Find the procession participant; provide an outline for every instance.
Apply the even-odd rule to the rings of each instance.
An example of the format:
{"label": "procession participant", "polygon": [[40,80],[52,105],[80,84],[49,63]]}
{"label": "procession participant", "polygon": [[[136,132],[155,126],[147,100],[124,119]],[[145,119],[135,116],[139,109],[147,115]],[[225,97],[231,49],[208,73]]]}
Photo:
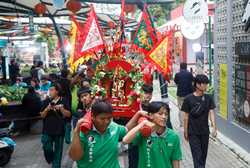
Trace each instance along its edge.
{"label": "procession participant", "polygon": [[213,100],[209,95],[205,94],[209,81],[208,77],[204,74],[195,76],[194,85],[195,91],[191,94],[186,97],[182,106],[182,110],[184,113],[184,138],[189,142],[191,149],[194,164],[194,168],[205,168],[208,148],[209,138],[209,126],[208,122],[210,117],[212,128],[212,136],[217,137],[217,131],[215,119],[215,114],[213,109],[215,108],[215,104]]}
{"label": "procession participant", "polygon": [[87,111],[91,111],[92,97],[91,93],[91,89],[88,87],[83,87],[79,89],[77,94],[78,96],[78,103],[76,112],[73,113],[73,127],[75,128],[77,123],[79,119],[83,117],[86,113]]}
{"label": "procession participant", "polygon": [[[140,97],[140,110],[148,111],[147,110],[147,108],[151,99],[152,99],[153,87],[151,85],[147,85],[145,83],[142,87],[142,91]],[[134,144],[129,144],[128,154],[129,164],[129,168],[137,168],[138,166],[138,146]],[[135,121],[133,125],[130,124],[130,127],[127,129],[129,130],[136,126],[137,125],[137,121],[136,123]],[[130,123],[132,123],[131,121]]]}
{"label": "procession participant", "polygon": [[56,83],[51,85],[49,90],[50,98],[45,100],[44,105],[40,114],[43,119],[43,132],[41,140],[43,145],[44,155],[46,160],[50,165],[52,162],[52,168],[59,168],[61,167],[61,163],[63,148],[64,137],[65,133],[65,129],[66,119],[70,118],[71,116],[70,107],[67,101],[61,97],[61,89],[60,84]]}
{"label": "procession participant", "polygon": [[120,168],[118,157],[118,144],[120,140],[124,137],[127,131],[125,127],[112,122],[112,105],[104,100],[96,100],[91,109],[92,114],[93,128],[86,135],[80,131],[80,127],[83,122],[86,122],[84,118],[79,120],[76,127],[74,131],[72,142],[69,149],[69,155],[73,160],[77,161],[77,167],[80,168]]}
{"label": "procession participant", "polygon": [[[141,105],[140,106],[140,110],[145,111],[147,111],[148,106],[152,98],[153,90],[153,89],[152,85],[146,85],[145,83],[142,87],[142,89],[140,97],[140,101]],[[128,153],[129,161],[129,168],[137,168],[138,166],[138,149],[137,145],[133,144],[129,144],[129,149]],[[172,129],[172,125],[169,118],[167,118],[167,127]],[[137,122],[133,122],[133,125],[130,124],[129,128],[128,126],[128,131],[137,125]],[[130,123],[132,123],[131,121]],[[136,119],[136,116],[135,117]]]}
{"label": "procession participant", "polygon": [[[162,167],[173,168],[180,168],[180,161],[182,156],[179,136],[171,129],[167,128],[166,123],[170,110],[168,105],[162,102],[151,102],[148,106],[148,117],[150,121],[145,120],[129,131],[123,139],[123,143],[128,144],[132,142],[133,144],[137,144],[139,149],[139,161],[138,168],[158,168]],[[141,133],[140,134],[140,129],[146,125],[151,127],[153,131],[150,137],[143,137]],[[135,115],[132,119],[127,125],[128,128],[131,128],[130,124],[135,121],[139,119],[139,115]]]}

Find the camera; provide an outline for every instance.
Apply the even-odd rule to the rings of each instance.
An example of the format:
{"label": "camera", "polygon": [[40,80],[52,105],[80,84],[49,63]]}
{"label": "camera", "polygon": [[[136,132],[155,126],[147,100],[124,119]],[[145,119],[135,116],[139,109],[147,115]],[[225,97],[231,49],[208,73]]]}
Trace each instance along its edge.
{"label": "camera", "polygon": [[55,106],[57,104],[55,102],[51,102],[50,104],[51,106]]}

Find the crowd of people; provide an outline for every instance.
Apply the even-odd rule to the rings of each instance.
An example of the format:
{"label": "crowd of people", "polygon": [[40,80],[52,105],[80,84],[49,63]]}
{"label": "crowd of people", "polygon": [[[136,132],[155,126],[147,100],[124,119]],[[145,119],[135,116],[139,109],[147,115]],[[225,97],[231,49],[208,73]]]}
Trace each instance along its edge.
{"label": "crowd of people", "polygon": [[[18,77],[13,76],[13,84],[17,87],[28,87],[28,92],[24,97],[22,103],[27,108],[30,115],[41,115],[43,122],[43,127],[41,140],[44,153],[45,159],[54,168],[60,168],[62,158],[64,141],[69,144],[69,155],[72,160],[76,161],[78,168],[120,168],[118,159],[119,143],[124,145],[128,144],[128,148],[129,168],[158,168],[162,167],[173,168],[179,168],[182,157],[181,142],[179,135],[173,128],[170,119],[171,110],[168,104],[161,101],[151,101],[153,89],[152,85],[143,85],[140,97],[140,110],[130,119],[119,120],[113,119],[112,112],[113,112],[112,105],[109,101],[101,97],[96,98],[91,91],[91,76],[81,71],[71,76],[69,71],[65,69],[61,70],[61,75],[54,74],[46,75],[42,67],[42,63],[38,63],[31,71],[31,79],[29,84],[24,85]],[[187,66],[183,63],[180,67],[181,70],[176,75],[174,80],[177,86],[177,92],[179,109],[180,127],[183,127],[185,140],[189,141],[193,158],[194,168],[205,168],[209,138],[209,118],[213,128],[212,135],[216,137],[216,124],[213,110],[215,107],[213,100],[209,95],[205,94],[209,81],[205,75],[197,75],[195,78],[191,73],[187,71]],[[80,126],[86,121],[85,114],[91,111],[93,125],[92,129],[87,133],[81,132]],[[150,137],[146,137],[140,132],[144,126],[150,127],[152,131]],[[146,120],[139,122],[140,117],[146,117]]]}

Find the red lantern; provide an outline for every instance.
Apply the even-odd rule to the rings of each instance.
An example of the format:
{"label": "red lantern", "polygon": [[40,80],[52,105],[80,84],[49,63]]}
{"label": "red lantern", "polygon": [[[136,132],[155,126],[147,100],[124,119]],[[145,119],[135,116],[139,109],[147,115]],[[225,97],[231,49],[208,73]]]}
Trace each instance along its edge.
{"label": "red lantern", "polygon": [[134,13],[136,9],[136,6],[132,4],[126,4],[125,7],[125,12],[128,13]]}
{"label": "red lantern", "polygon": [[81,2],[77,0],[69,0],[66,5],[67,9],[69,10],[73,13],[74,13],[78,12],[81,8]]}
{"label": "red lantern", "polygon": [[46,5],[42,3],[37,3],[39,4],[35,5],[35,12],[39,15],[43,15],[46,11]]}
{"label": "red lantern", "polygon": [[109,20],[108,25],[110,29],[114,29],[115,27],[115,23],[111,21],[110,22]]}

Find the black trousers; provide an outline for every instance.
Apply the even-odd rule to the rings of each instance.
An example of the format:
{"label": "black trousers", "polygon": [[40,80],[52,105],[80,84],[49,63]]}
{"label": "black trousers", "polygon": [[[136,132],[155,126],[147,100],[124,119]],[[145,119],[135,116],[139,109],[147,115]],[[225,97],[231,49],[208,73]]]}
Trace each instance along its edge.
{"label": "black trousers", "polygon": [[129,168],[138,168],[138,164],[139,154],[138,147],[137,145],[129,144],[128,155],[129,164]]}
{"label": "black trousers", "polygon": [[205,168],[207,155],[209,139],[209,134],[205,135],[189,135],[189,142],[193,159],[194,167],[195,168]]}

